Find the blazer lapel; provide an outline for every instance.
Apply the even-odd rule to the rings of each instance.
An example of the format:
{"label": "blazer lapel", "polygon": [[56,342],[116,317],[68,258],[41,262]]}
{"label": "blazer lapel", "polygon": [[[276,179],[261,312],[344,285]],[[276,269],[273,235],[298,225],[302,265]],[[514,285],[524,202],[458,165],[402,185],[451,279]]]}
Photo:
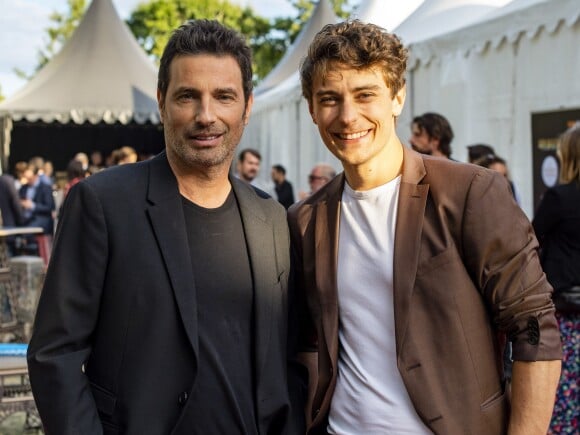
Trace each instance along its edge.
{"label": "blazer lapel", "polygon": [[149,205],[147,210],[169,277],[183,324],[197,358],[198,349],[196,294],[188,244],[185,220],[182,210],[182,202],[175,177],[171,170],[165,154],[163,153],[151,161],[150,167],[148,197]]}
{"label": "blazer lapel", "polygon": [[231,184],[238,203],[245,235],[254,287],[254,306],[255,352],[256,369],[258,385],[260,384],[259,376],[263,372],[262,368],[267,358],[271,330],[273,293],[275,283],[279,280],[275,255],[272,248],[275,244],[273,228],[264,211],[260,206],[256,194],[253,189],[234,178],[230,178]]}
{"label": "blazer lapel", "polygon": [[338,315],[337,264],[339,230],[340,208],[341,198],[344,182],[344,173],[332,180],[326,191],[327,197],[316,205],[315,244],[315,259],[316,285],[320,293],[321,310],[323,310],[322,323],[326,343],[331,361],[336,362],[338,358]]}
{"label": "blazer lapel", "polygon": [[410,302],[417,270],[421,236],[425,209],[429,185],[425,184],[419,184],[426,173],[422,158],[419,154],[404,147],[404,153],[403,169],[399,197],[398,212],[395,233],[394,262],[394,307],[397,354],[400,355],[405,333],[409,320]]}

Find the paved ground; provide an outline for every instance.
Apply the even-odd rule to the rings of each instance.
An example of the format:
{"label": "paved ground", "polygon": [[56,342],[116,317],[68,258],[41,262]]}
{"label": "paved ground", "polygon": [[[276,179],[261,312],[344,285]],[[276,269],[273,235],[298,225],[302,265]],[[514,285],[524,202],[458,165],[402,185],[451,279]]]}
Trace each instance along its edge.
{"label": "paved ground", "polygon": [[0,435],[42,435],[44,431],[40,430],[24,430],[25,422],[25,417],[26,417],[24,412],[20,412],[12,415],[5,420],[0,426]]}

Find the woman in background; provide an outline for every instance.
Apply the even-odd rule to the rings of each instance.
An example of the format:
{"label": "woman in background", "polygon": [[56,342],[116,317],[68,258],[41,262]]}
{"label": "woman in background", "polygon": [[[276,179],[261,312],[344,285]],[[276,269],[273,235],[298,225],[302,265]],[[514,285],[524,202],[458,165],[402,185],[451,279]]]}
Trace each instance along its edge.
{"label": "woman in background", "polygon": [[533,225],[541,246],[541,261],[548,280],[554,288],[553,296],[563,344],[563,357],[561,378],[550,428],[550,434],[578,434],[580,410],[579,403],[580,343],[580,313],[579,309],[580,299],[580,122],[561,135],[557,147],[557,154],[560,161],[560,184],[547,190],[540,203],[533,221]]}

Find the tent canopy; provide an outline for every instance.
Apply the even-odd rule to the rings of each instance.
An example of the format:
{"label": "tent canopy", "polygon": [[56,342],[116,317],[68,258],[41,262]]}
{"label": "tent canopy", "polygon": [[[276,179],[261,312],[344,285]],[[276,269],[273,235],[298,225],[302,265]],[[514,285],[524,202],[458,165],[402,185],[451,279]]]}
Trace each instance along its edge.
{"label": "tent canopy", "polygon": [[60,52],[23,88],[0,105],[0,116],[7,116],[14,120],[54,122],[82,124],[87,121],[93,124],[120,122],[124,124],[134,121],[138,123],[159,123],[159,118],[156,100],[156,68],[139,45],[116,11],[111,0],[93,0],[78,28]]}
{"label": "tent canopy", "polygon": [[280,84],[298,70],[301,60],[305,55],[311,42],[316,34],[321,30],[324,25],[336,22],[337,18],[328,0],[320,0],[314,10],[311,17],[293,43],[288,49],[285,54],[275,67],[261,82],[257,87],[255,92],[257,96],[266,91]]}
{"label": "tent canopy", "polygon": [[474,24],[484,16],[490,13],[494,10],[506,4],[510,0],[425,0],[419,7],[398,26],[393,31],[407,44],[418,42]]}

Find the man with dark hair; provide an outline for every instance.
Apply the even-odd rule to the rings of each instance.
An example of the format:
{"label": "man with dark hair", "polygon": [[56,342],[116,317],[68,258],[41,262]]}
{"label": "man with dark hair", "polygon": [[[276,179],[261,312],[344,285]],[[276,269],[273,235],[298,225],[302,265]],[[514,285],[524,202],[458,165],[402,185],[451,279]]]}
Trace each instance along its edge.
{"label": "man with dark hair", "polygon": [[171,35],[160,62],[157,97],[165,135],[166,150],[151,160],[108,169],[76,183],[67,196],[28,351],[28,364],[34,397],[47,434],[69,435],[124,434],[268,434],[299,433],[291,429],[291,409],[287,384],[287,360],[289,239],[284,207],[228,173],[252,106],[252,77],[250,49],[240,35],[215,21],[195,20],[182,25]]}
{"label": "man with dark hair", "polygon": [[[537,243],[529,221],[512,199],[502,176],[490,170],[417,153],[403,146],[394,129],[404,104],[407,52],[398,37],[377,26],[355,20],[325,26],[313,39],[301,68],[302,89],[312,117],[327,148],[340,160],[345,171],[288,211],[295,274],[296,296],[301,315],[301,357],[312,373],[307,410],[308,434],[507,434],[545,434],[549,423],[560,370],[561,347],[550,287],[538,262]],[[513,345],[513,373],[510,404],[501,368],[500,334],[507,334]]]}
{"label": "man with dark hair", "polygon": [[493,147],[486,144],[482,144],[478,143],[478,144],[467,145],[468,153],[468,163],[478,164],[475,162],[488,158],[493,158],[495,155],[495,151]]}
{"label": "man with dark hair", "polygon": [[292,184],[286,180],[286,170],[283,166],[278,164],[273,166],[271,172],[271,176],[273,183],[274,181],[276,195],[279,202],[287,209],[295,202],[294,194]]}
{"label": "man with dark hair", "polygon": [[447,119],[440,114],[428,112],[420,116],[415,117],[412,122],[411,127],[412,135],[410,139],[410,143],[413,149],[420,153],[439,157],[450,158],[451,154],[451,142],[454,136],[452,129]]}
{"label": "man with dark hair", "polygon": [[258,175],[262,158],[260,152],[254,149],[248,148],[240,151],[238,158],[237,171],[239,178],[247,183],[251,184],[255,180]]}

